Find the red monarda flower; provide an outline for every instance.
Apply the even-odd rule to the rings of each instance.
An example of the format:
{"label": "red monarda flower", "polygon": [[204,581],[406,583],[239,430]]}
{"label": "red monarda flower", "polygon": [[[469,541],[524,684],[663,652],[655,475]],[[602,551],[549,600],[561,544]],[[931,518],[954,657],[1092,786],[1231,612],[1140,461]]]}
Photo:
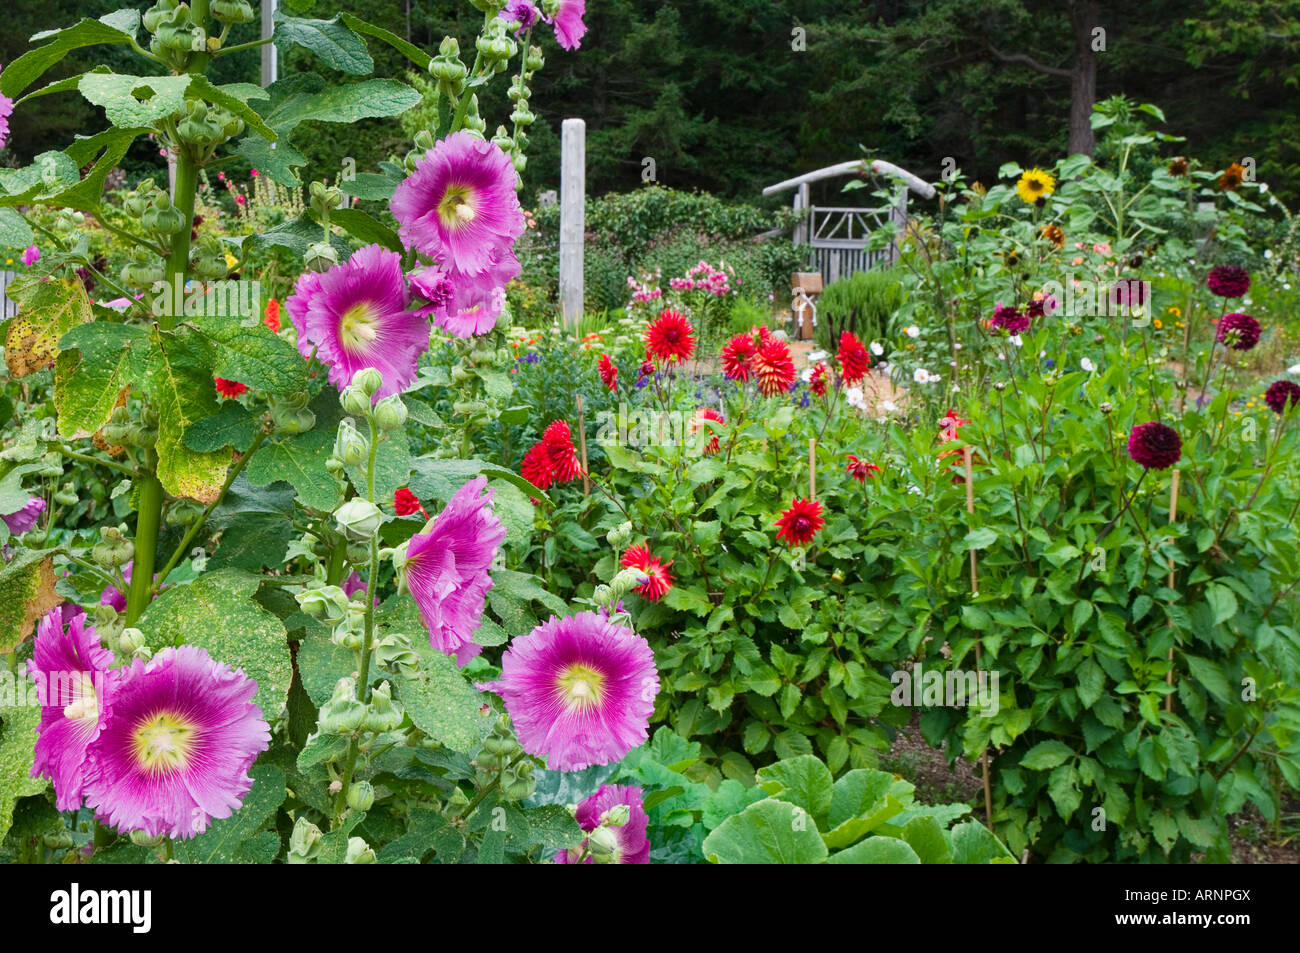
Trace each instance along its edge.
{"label": "red monarda flower", "polygon": [[394,497],[394,507],[398,516],[409,516],[418,512],[424,514],[427,519],[428,514],[414,493],[409,488],[401,488],[396,491]]}
{"label": "red monarda flower", "polygon": [[844,381],[850,385],[857,383],[864,377],[870,365],[870,354],[859,339],[852,332],[844,331],[841,335],[837,357],[841,367],[841,375]]}
{"label": "red monarda flower", "polygon": [[539,442],[528,451],[521,464],[521,475],[542,490],[548,489],[555,481],[554,470],[545,444]]}
{"label": "red monarda flower", "polygon": [[248,387],[244,384],[239,382],[227,380],[219,378],[214,378],[215,386],[217,393],[223,397],[228,398],[237,398],[248,391]]}
{"label": "red monarda flower", "polygon": [[732,380],[748,381],[752,373],[751,360],[757,350],[752,333],[742,333],[734,336],[723,348],[721,354],[721,364],[725,377]]}
{"label": "red monarda flower", "polygon": [[680,363],[691,357],[694,352],[695,342],[692,326],[680,312],[669,309],[660,313],[659,317],[647,327],[644,338],[648,357],[653,360],[671,363]]}
{"label": "red monarda flower", "polygon": [[1229,313],[1219,320],[1216,338],[1218,342],[1238,351],[1246,351],[1251,349],[1259,342],[1261,330],[1258,321],[1250,315],[1242,313]]}
{"label": "red monarda flower", "polygon": [[847,458],[846,472],[860,483],[864,483],[866,479],[874,473],[882,472],[882,468],[877,465],[862,460],[850,453]]}
{"label": "red monarda flower", "polygon": [[827,369],[823,363],[818,363],[813,369],[809,381],[809,387],[811,392],[818,397],[822,397],[826,395],[828,387],[827,384],[828,374]]}
{"label": "red monarda flower", "polygon": [[569,426],[565,420],[552,421],[545,431],[541,442],[550,461],[554,479],[558,482],[565,482],[580,476],[582,471]]}
{"label": "red monarda flower", "polygon": [[704,455],[710,455],[718,452],[720,448],[720,442],[719,435],[710,431],[700,421],[709,420],[721,425],[725,423],[724,417],[718,412],[710,408],[700,408],[696,413],[691,425],[691,434],[695,436],[702,428],[710,434],[710,438],[703,446]]}
{"label": "red monarda flower", "polygon": [[609,391],[613,391],[617,390],[618,384],[618,370],[607,354],[602,354],[599,359],[598,364],[598,371],[603,384]]}
{"label": "red monarda flower", "polygon": [[1235,266],[1215,266],[1208,274],[1206,284],[1210,291],[1216,295],[1226,298],[1243,297],[1250,288],[1250,277],[1248,271]]}
{"label": "red monarda flower", "polygon": [[1300,406],[1300,386],[1290,381],[1280,380],[1273,383],[1266,391],[1264,399],[1266,404],[1276,413],[1280,415],[1286,412],[1288,400],[1293,407]]}
{"label": "red monarda flower", "polygon": [[264,311],[264,318],[263,323],[271,330],[275,333],[278,333],[281,327],[280,316],[280,306],[277,299],[271,297],[268,302]]}
{"label": "red monarda flower", "polygon": [[652,556],[647,546],[632,546],[624,554],[621,561],[622,568],[634,568],[643,572],[648,578],[646,582],[633,590],[651,602],[660,600],[672,586],[673,581],[668,569],[672,565],[672,561],[664,563],[657,557]]}
{"label": "red monarda flower", "polygon": [[789,391],[797,376],[790,354],[788,346],[783,340],[773,337],[759,347],[751,362],[752,370],[759,383],[760,392],[765,396],[775,396]]}
{"label": "red monarda flower", "polygon": [[810,543],[818,531],[825,525],[820,502],[801,499],[796,497],[789,508],[777,519],[776,524],[779,528],[777,539],[785,538],[790,546],[802,546]]}
{"label": "red monarda flower", "polygon": [[1158,422],[1149,422],[1135,426],[1131,432],[1128,446],[1130,457],[1145,469],[1165,469],[1177,463],[1181,456],[1181,439],[1175,430]]}

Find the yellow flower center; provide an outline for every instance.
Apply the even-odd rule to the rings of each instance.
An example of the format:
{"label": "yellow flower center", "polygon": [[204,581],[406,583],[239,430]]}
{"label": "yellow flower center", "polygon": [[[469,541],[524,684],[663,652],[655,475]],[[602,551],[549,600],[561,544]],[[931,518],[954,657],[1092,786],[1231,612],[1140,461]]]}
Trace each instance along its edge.
{"label": "yellow flower center", "polygon": [[138,764],[148,772],[161,773],[183,768],[191,755],[197,732],[196,726],[173,714],[163,712],[148,718],[136,728],[132,741],[133,753]]}
{"label": "yellow flower center", "polygon": [[339,333],[342,345],[349,351],[363,351],[371,345],[378,335],[374,311],[370,303],[362,302],[350,308],[341,316]]}
{"label": "yellow flower center", "polygon": [[476,218],[476,212],[471,202],[474,194],[470,188],[462,186],[454,186],[449,188],[438,206],[439,216],[445,226],[450,227],[469,224]]}
{"label": "yellow flower center", "polygon": [[571,709],[590,709],[599,703],[605,679],[602,674],[587,666],[576,663],[567,668],[557,681],[557,687],[565,704]]}

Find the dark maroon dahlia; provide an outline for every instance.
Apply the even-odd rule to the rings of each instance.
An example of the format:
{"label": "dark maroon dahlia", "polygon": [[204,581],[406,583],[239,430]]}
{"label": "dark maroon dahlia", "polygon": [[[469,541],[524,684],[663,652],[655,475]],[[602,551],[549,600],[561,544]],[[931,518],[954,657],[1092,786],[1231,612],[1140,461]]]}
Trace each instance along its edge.
{"label": "dark maroon dahlia", "polygon": [[1286,380],[1280,380],[1273,383],[1266,391],[1264,399],[1266,404],[1276,413],[1280,415],[1286,412],[1288,402],[1292,407],[1300,406],[1300,385]]}
{"label": "dark maroon dahlia", "polygon": [[1246,270],[1235,266],[1215,266],[1208,274],[1206,284],[1211,292],[1225,298],[1235,298],[1244,296],[1250,288],[1250,276]]}
{"label": "dark maroon dahlia", "polygon": [[1240,313],[1229,313],[1220,319],[1216,338],[1218,342],[1239,351],[1246,351],[1251,349],[1259,342],[1261,330],[1258,321],[1248,314]]}
{"label": "dark maroon dahlia", "polygon": [[998,304],[990,323],[992,329],[1004,329],[1011,335],[1019,334],[1027,330],[1031,322],[1030,318],[1013,307]]}
{"label": "dark maroon dahlia", "polygon": [[1130,435],[1128,449],[1131,458],[1146,469],[1165,469],[1178,462],[1181,457],[1181,439],[1175,430],[1158,422],[1148,422],[1134,427]]}
{"label": "dark maroon dahlia", "polygon": [[1114,307],[1123,308],[1142,307],[1148,300],[1148,286],[1146,282],[1140,279],[1132,278],[1126,278],[1115,281],[1110,290],[1110,301]]}

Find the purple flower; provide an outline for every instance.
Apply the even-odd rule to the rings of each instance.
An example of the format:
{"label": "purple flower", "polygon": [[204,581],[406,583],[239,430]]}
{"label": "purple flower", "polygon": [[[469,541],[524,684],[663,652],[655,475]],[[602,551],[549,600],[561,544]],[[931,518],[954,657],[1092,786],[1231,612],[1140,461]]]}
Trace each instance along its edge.
{"label": "purple flower", "polygon": [[9,127],[8,120],[12,113],[13,109],[13,101],[8,97],[0,95],[0,148],[4,148],[6,144],[9,132]]}
{"label": "purple flower", "polygon": [[270,743],[269,728],[253,699],[258,685],[242,673],[212,659],[204,649],[187,645],[165,648],[147,662],[137,658],[121,672],[112,692],[112,711],[100,735],[89,748],[84,791],[87,804],[100,819],[123,833],[139,829],[148,835],[187,839],[205,831],[212,820],[232,816],[253,784],[247,770]]}
{"label": "purple flower", "polygon": [[1250,315],[1242,313],[1230,313],[1221,318],[1218,324],[1216,340],[1226,346],[1239,351],[1246,351],[1252,349],[1260,339],[1261,330],[1258,321]]}
{"label": "purple flower", "polygon": [[364,368],[376,368],[383,374],[383,385],[374,396],[374,400],[400,392],[415,376],[420,354],[427,350],[429,338],[427,322],[416,312],[407,310],[407,293],[399,255],[376,244],[360,248],[347,262],[333,267],[323,274],[303,272],[287,305],[298,334],[298,349],[307,358],[314,352],[330,368],[329,379],[341,392],[351,381],[355,373]]}
{"label": "purple flower", "polygon": [[457,664],[463,666],[482,651],[471,638],[480,625],[485,597],[493,582],[489,572],[499,544],[505,539],[506,530],[491,508],[492,490],[481,496],[488,478],[480,476],[461,487],[426,531],[412,537],[407,547],[404,569],[406,584],[418,606],[429,633],[431,646],[456,658]]}
{"label": "purple flower", "polygon": [[48,777],[54,784],[57,810],[76,810],[81,806],[87,748],[97,739],[104,728],[117,672],[111,669],[113,653],[101,647],[95,628],[85,626],[85,616],[79,609],[67,614],[57,606],[40,620],[32,658],[28,663],[26,672],[36,680],[38,700],[42,707],[31,777]]}
{"label": "purple flower", "polygon": [[1211,292],[1225,298],[1233,298],[1245,296],[1250,286],[1250,276],[1246,270],[1235,266],[1215,266],[1208,274],[1206,284]]}
{"label": "purple flower", "polygon": [[1030,327],[1030,318],[1013,307],[1003,305],[1000,303],[996,305],[994,314],[990,322],[990,327],[996,330],[1006,330],[1009,335],[1021,334]]}
{"label": "purple flower", "polygon": [[571,771],[615,761],[646,740],[649,720],[659,688],[653,653],[645,639],[592,611],[564,618],[552,617],[527,635],[513,640],[503,656],[501,679],[488,687],[502,696],[519,742],[527,753],[545,758],[550,770]]}
{"label": "purple flower", "polygon": [[511,22],[517,23],[516,34],[524,33],[533,27],[539,15],[537,7],[527,0],[510,0],[499,15],[501,19]]}
{"label": "purple flower", "polygon": [[399,223],[400,238],[409,246],[432,258],[443,270],[476,276],[493,266],[513,245],[526,227],[515,188],[516,176],[510,157],[495,144],[475,137],[472,133],[460,131],[438,142],[418,163],[414,172],[398,185],[389,207]]}
{"label": "purple flower", "polygon": [[580,41],[588,29],[582,19],[585,12],[585,0],[559,0],[559,5],[556,13],[550,22],[554,25],[557,41],[562,48],[572,51],[580,48]]}
{"label": "purple flower", "polygon": [[0,519],[6,524],[11,534],[15,535],[27,532],[35,527],[41,514],[46,508],[44,498],[33,496],[19,509],[9,514],[0,515]]}
{"label": "purple flower", "polygon": [[1158,422],[1148,422],[1134,427],[1130,434],[1128,446],[1130,457],[1145,469],[1165,469],[1174,465],[1181,457],[1181,439],[1175,430]]}
{"label": "purple flower", "polygon": [[[623,826],[607,828],[614,834],[615,846],[608,862],[616,864],[649,864],[650,847],[647,837],[648,818],[643,807],[642,789],[633,786],[602,785],[596,793],[579,804],[574,817],[584,831],[591,832],[601,826],[602,818],[614,807],[625,804],[629,809],[629,818]],[[578,848],[561,852],[554,858],[557,864],[574,864],[588,845],[587,840]],[[589,854],[581,863],[591,864],[596,861]]]}

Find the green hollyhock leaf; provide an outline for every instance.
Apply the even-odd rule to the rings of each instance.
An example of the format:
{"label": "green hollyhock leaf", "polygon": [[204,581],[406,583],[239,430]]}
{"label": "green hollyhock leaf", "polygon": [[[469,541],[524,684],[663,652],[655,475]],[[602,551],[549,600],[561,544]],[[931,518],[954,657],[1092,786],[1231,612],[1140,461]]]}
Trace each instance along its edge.
{"label": "green hollyhock leaf", "polygon": [[157,471],[158,478],[166,490],[175,496],[189,497],[203,503],[212,503],[219,495],[231,458],[227,450],[203,453],[189,449],[184,443],[184,433],[194,422],[217,415],[220,409],[213,382],[213,375],[196,335],[185,328],[174,334],[163,334],[151,353],[146,384],[160,415],[156,448],[159,460]]}
{"label": "green hollyhock leaf", "polygon": [[245,471],[252,486],[263,486],[279,479],[289,483],[298,491],[298,498],[304,505],[317,510],[331,511],[338,502],[338,489],[334,479],[325,468],[325,462],[332,452],[335,440],[334,434],[322,430],[315,430],[288,437],[277,442],[264,444],[251,458]]}
{"label": "green hollyhock leaf", "polygon": [[124,390],[144,378],[148,360],[149,333],[140,327],[101,321],[76,326],[62,336],[60,343],[62,351],[56,360],[54,403],[57,411],[59,434],[70,439],[84,438],[96,432],[107,423]]}
{"label": "green hollyhock leaf", "polygon": [[242,405],[235,401],[224,401],[217,415],[197,421],[186,430],[183,438],[186,448],[200,452],[211,452],[229,447],[241,453],[249,449],[260,427],[259,421]]}
{"label": "green hollyhock leaf", "polygon": [[307,364],[295,347],[279,337],[260,322],[252,326],[235,316],[209,316],[195,319],[188,324],[213,346],[215,355],[214,376],[243,383],[251,388],[279,395],[283,395],[305,390],[307,386]]}
{"label": "green hollyhock leaf", "polygon": [[412,645],[422,661],[414,676],[396,678],[394,682],[406,711],[416,727],[446,747],[464,753],[473,753],[497,717],[489,710],[485,716],[481,710],[487,701],[462,674],[452,658],[431,647],[417,633]]}
{"label": "green hollyhock leaf", "polygon": [[309,19],[287,16],[277,11],[275,18],[274,41],[282,47],[297,45],[308,49],[330,67],[354,75],[364,75],[373,71],[374,65],[363,40],[340,22],[338,17],[328,20]]}
{"label": "green hollyhock leaf", "polygon": [[39,619],[52,608],[64,600],[55,593],[55,577],[52,558],[42,552],[24,552],[0,569],[0,652],[9,653],[30,635]]}
{"label": "green hollyhock leaf", "polygon": [[12,706],[0,705],[0,800],[0,842],[11,828],[14,810],[18,799],[43,792],[49,783],[43,778],[31,778],[30,773],[34,760],[34,748],[42,709],[36,705],[17,704]]}
{"label": "green hollyhock leaf", "polygon": [[181,111],[184,107],[185,95],[191,83],[191,75],[145,77],[107,73],[86,73],[77,86],[89,103],[103,107],[110,122],[120,128],[148,126]]}
{"label": "green hollyhock leaf", "polygon": [[866,839],[851,847],[831,855],[827,862],[834,864],[921,864],[921,859],[908,843],[893,837],[878,836]]}
{"label": "green hollyhock leaf", "polygon": [[15,279],[6,290],[6,295],[21,306],[18,315],[10,321],[4,341],[4,360],[11,376],[16,379],[44,370],[58,356],[60,338],[74,327],[94,320],[91,305],[80,280],[63,280]]}
{"label": "green hollyhock leaf", "polygon": [[250,772],[254,783],[239,809],[228,818],[213,821],[206,831],[191,839],[175,841],[173,846],[175,858],[182,863],[230,864],[237,863],[272,863],[279,852],[281,843],[278,833],[263,830],[287,796],[286,775],[280,768],[270,765],[254,765]]}
{"label": "green hollyhock leaf", "polygon": [[97,20],[87,18],[68,28],[41,32],[30,38],[33,43],[44,40],[51,41],[25,53],[7,65],[0,75],[0,93],[11,98],[16,98],[45,71],[61,62],[70,50],[92,45],[111,44],[129,44],[138,28],[139,14],[134,11],[134,18],[125,11],[117,11]]}
{"label": "green hollyhock leaf", "polygon": [[240,670],[259,684],[255,700],[267,722],[273,722],[283,710],[292,678],[292,670],[285,628],[277,617],[260,606],[253,598],[260,584],[258,576],[232,569],[224,569],[202,575],[192,583],[166,589],[148,606],[138,623],[152,649],[188,644],[204,648],[216,660]]}

